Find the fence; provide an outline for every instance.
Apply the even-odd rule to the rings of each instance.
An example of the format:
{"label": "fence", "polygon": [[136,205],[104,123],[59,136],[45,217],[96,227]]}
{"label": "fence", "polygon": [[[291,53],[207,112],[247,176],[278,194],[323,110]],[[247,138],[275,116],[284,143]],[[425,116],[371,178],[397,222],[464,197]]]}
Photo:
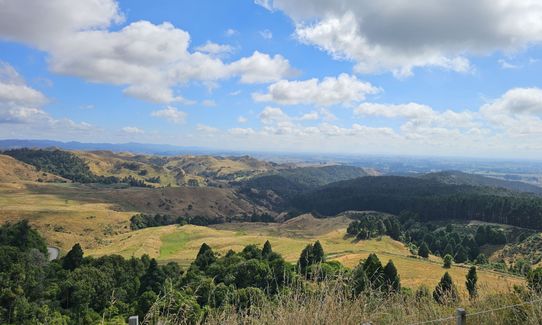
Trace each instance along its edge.
{"label": "fence", "polygon": [[533,304],[538,302],[542,302],[542,299],[538,299],[527,302],[504,306],[492,309],[475,312],[471,313],[467,313],[465,309],[461,308],[457,308],[454,316],[419,322],[411,324],[412,325],[416,325],[437,323],[441,323],[446,321],[450,321],[455,319],[457,325],[467,325],[467,318],[470,317],[508,309],[530,304]]}

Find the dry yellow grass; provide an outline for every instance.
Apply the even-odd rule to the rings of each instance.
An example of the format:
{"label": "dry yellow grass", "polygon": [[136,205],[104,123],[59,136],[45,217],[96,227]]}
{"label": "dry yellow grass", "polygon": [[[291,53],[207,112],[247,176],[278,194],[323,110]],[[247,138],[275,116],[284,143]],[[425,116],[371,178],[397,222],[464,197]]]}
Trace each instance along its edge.
{"label": "dry yellow grass", "polygon": [[[64,252],[69,249],[76,243],[81,243],[83,247],[87,248],[108,243],[108,238],[117,233],[129,231],[129,219],[134,212],[121,212],[115,205],[108,203],[102,203],[96,200],[84,199],[85,195],[84,190],[79,193],[80,197],[70,197],[66,193],[78,192],[79,188],[72,184],[52,184],[20,183],[0,183],[0,223],[28,219],[40,232],[45,238],[49,244],[59,247]],[[51,189],[51,194],[39,193],[40,189],[47,192]],[[30,191],[29,186],[35,190]]]}
{"label": "dry yellow grass", "polygon": [[[462,288],[468,268],[461,266],[454,266],[448,270],[444,269],[439,258],[433,256],[428,260],[409,257],[410,253],[404,245],[387,237],[356,242],[346,237],[345,219],[335,218],[322,220],[304,216],[304,220],[294,220],[287,224],[246,223],[217,225],[212,227],[203,227],[190,225],[150,228],[128,233],[120,234],[111,238],[111,244],[85,251],[91,255],[119,254],[126,257],[147,254],[163,262],[174,261],[186,266],[194,259],[201,244],[205,242],[222,255],[230,249],[239,251],[245,246],[251,244],[262,245],[265,240],[270,240],[274,250],[282,255],[290,262],[295,262],[304,246],[318,239],[322,243],[329,260],[337,260],[349,267],[354,267],[371,253],[377,253],[383,263],[393,260],[400,274],[403,286],[415,288],[423,284],[433,288],[445,272],[449,271],[454,280]],[[480,287],[487,288],[487,292],[507,291],[512,285],[524,283],[521,278],[479,269]],[[297,228],[299,223],[306,225],[306,229]]]}

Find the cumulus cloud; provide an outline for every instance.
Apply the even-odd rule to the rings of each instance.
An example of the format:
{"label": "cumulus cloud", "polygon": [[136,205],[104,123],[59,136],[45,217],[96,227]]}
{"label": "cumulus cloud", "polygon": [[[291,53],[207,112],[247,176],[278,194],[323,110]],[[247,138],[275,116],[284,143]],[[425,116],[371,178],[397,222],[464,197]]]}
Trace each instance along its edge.
{"label": "cumulus cloud", "polygon": [[207,134],[213,134],[219,132],[219,129],[203,124],[197,124],[196,126],[196,130],[199,132]]}
{"label": "cumulus cloud", "polygon": [[481,107],[481,112],[485,118],[497,127],[506,130],[507,134],[514,136],[525,136],[542,135],[542,89],[538,88],[515,88],[508,91],[498,98],[486,104]]}
{"label": "cumulus cloud", "polygon": [[237,120],[239,124],[240,123],[243,124],[247,122],[248,122],[247,118],[246,118],[243,116],[239,116]]}
{"label": "cumulus cloud", "polygon": [[56,128],[64,130],[65,132],[90,130],[92,126],[86,122],[77,123],[69,119],[55,119],[43,110],[42,106],[47,103],[47,97],[39,91],[27,85],[22,76],[10,65],[4,62],[0,61],[0,124],[2,124],[0,136],[12,135],[19,136],[21,129],[20,124],[26,124],[24,129],[37,130],[48,130]]}
{"label": "cumulus cloud", "polygon": [[355,70],[364,73],[373,73],[383,71],[391,71],[397,76],[409,76],[415,67],[437,67],[466,73],[472,69],[466,55],[482,55],[498,51],[516,51],[535,43],[542,41],[542,5],[539,1],[527,0],[481,0],[477,1],[463,0],[447,0],[435,2],[429,2],[421,0],[395,0],[391,2],[338,0],[333,1],[295,0],[270,0],[255,2],[271,10],[281,10],[292,18],[296,27],[295,35],[301,42],[315,46],[331,54],[334,58],[351,60],[356,63]]}
{"label": "cumulus cloud", "polygon": [[367,95],[379,93],[380,89],[367,82],[360,81],[357,77],[343,73],[336,77],[326,77],[321,80],[315,78],[302,81],[294,81],[282,80],[270,85],[266,93],[255,93],[252,95],[254,100],[259,101],[271,101],[286,105],[307,104],[326,106],[338,104],[347,105],[364,100]]}
{"label": "cumulus cloud", "polygon": [[228,133],[235,136],[243,136],[252,135],[256,133],[253,128],[232,128],[228,130]]}
{"label": "cumulus cloud", "polygon": [[181,96],[175,95],[173,89],[194,81],[205,83],[212,83],[228,78],[239,77],[242,83],[263,83],[276,81],[292,75],[294,71],[290,66],[288,60],[278,54],[273,56],[256,51],[250,56],[231,62],[224,62],[216,55],[231,50],[226,46],[213,43],[208,43],[200,47],[194,52],[189,51],[190,39],[189,33],[166,22],[157,25],[147,21],[137,21],[121,28],[112,30],[111,25],[123,22],[123,16],[115,0],[86,1],[80,0],[53,0],[49,1],[31,0],[7,0],[2,2],[3,9],[0,13],[0,38],[27,43],[49,53],[49,65],[51,70],[57,73],[80,77],[92,82],[113,84],[125,86],[124,94],[156,102],[185,102]]}
{"label": "cumulus cloud", "polygon": [[177,124],[181,124],[185,123],[187,114],[185,112],[181,111],[176,108],[171,106],[167,106],[167,107],[161,110],[154,111],[150,114],[155,117],[163,118],[173,123]]}
{"label": "cumulus cloud", "polygon": [[200,46],[196,48],[197,51],[217,56],[220,56],[229,54],[233,53],[234,50],[232,46],[223,44],[219,44],[208,41],[203,45]]}
{"label": "cumulus cloud", "polygon": [[124,133],[131,134],[141,134],[145,132],[141,129],[136,127],[130,126],[125,126],[127,127],[123,127],[122,130]]}

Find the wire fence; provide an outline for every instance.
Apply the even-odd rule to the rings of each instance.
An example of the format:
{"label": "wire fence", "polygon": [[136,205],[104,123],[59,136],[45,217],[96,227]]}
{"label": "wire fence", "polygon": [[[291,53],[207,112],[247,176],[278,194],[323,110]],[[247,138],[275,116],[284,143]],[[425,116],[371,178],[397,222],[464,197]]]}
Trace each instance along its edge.
{"label": "wire fence", "polygon": [[[530,301],[500,307],[471,313],[465,313],[463,318],[465,319],[468,317],[470,317],[490,313],[494,312],[522,306],[542,302],[542,299],[538,299]],[[467,324],[459,321],[460,317],[460,313],[458,312],[455,314],[457,315],[441,318],[425,321],[413,323],[410,325],[418,325],[425,324],[440,323],[452,320],[458,320],[458,324]],[[463,309],[458,308],[458,311],[461,310],[464,312]]]}

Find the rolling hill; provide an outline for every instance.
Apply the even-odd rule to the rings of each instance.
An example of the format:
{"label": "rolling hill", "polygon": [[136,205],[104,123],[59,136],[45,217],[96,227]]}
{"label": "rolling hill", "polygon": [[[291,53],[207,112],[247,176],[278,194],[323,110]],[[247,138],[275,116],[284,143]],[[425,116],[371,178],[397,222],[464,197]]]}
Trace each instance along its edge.
{"label": "rolling hill", "polygon": [[426,174],[420,177],[424,179],[435,180],[442,183],[453,185],[465,185],[501,188],[507,189],[513,191],[533,193],[542,195],[542,187],[537,186],[517,181],[510,181],[499,179],[473,174],[464,173],[459,171],[444,171],[440,172]]}
{"label": "rolling hill", "polygon": [[290,205],[299,210],[309,212],[313,211],[326,215],[334,215],[347,210],[372,210],[396,214],[400,214],[404,209],[418,214],[422,220],[448,219],[465,220],[478,220],[518,226],[535,229],[542,229],[542,198],[534,195],[509,191],[504,189],[466,185],[456,185],[439,182],[435,180],[412,177],[388,176],[364,177],[351,180],[332,183],[314,190],[299,195],[290,200]]}
{"label": "rolling hill", "polygon": [[0,183],[9,182],[21,182],[25,181],[38,182],[67,182],[68,180],[54,174],[37,170],[37,168],[33,166],[17,160],[9,156],[0,154]]}

